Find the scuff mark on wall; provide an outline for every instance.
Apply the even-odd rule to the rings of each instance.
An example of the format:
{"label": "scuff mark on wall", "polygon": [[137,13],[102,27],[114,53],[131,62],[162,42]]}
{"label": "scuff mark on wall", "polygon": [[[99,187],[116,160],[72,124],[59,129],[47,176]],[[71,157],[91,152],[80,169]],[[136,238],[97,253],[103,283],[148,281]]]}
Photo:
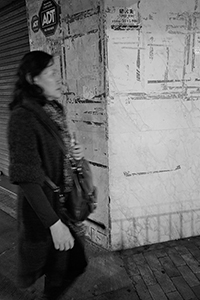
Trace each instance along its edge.
{"label": "scuff mark on wall", "polygon": [[[66,97],[66,102],[71,103],[102,103],[102,99],[103,100],[105,96],[105,92],[100,94],[97,94],[93,96],[89,99],[88,98],[80,97],[75,95],[75,92],[71,92],[67,91],[68,92],[64,92],[64,94]],[[95,100],[96,98],[97,100],[97,101]]]}
{"label": "scuff mark on wall", "polygon": [[75,103],[73,104],[78,103],[86,103],[84,104],[90,103],[90,104],[94,103],[98,104],[96,103],[101,103],[101,101],[96,101],[94,100],[81,98],[77,97],[78,98],[72,99],[70,100],[68,97],[67,102],[70,103]]}
{"label": "scuff mark on wall", "polygon": [[154,46],[153,48],[154,37],[152,37],[154,36],[150,37],[150,43],[148,44],[149,48],[149,59],[152,60],[153,60],[154,56]]}
{"label": "scuff mark on wall", "polygon": [[49,38],[46,39],[46,40],[48,44],[49,50],[52,55],[60,55],[61,51],[61,39],[49,37]]}
{"label": "scuff mark on wall", "polygon": [[198,8],[199,0],[195,0],[195,5],[194,10],[195,12]]}
{"label": "scuff mark on wall", "polygon": [[[105,125],[104,123],[92,121],[85,121],[83,120],[82,122],[88,125],[94,125],[98,127],[101,127]],[[74,122],[80,122],[82,121],[75,120],[71,120]]]}
{"label": "scuff mark on wall", "polygon": [[69,23],[79,20],[83,20],[89,17],[94,15],[98,15],[99,13],[99,7],[95,8],[97,9],[92,8],[94,9],[88,9],[90,10],[83,11],[79,13],[74,14],[70,16],[68,15],[62,18],[63,22],[67,22],[65,23],[71,22]]}
{"label": "scuff mark on wall", "polygon": [[166,47],[166,69],[164,75],[164,79],[163,90],[167,90],[168,88],[166,83],[168,82],[169,74],[169,56],[170,54],[169,47]]}
{"label": "scuff mark on wall", "polygon": [[63,38],[67,40],[68,39],[75,39],[79,37],[82,37],[88,35],[93,34],[98,32],[98,29],[95,29],[88,31],[86,34],[82,33],[72,35],[68,35],[65,37]]}
{"label": "scuff mark on wall", "polygon": [[[194,72],[195,64],[195,42],[196,36],[195,31],[192,35],[191,40],[192,40],[191,51],[192,52],[191,55],[192,56],[191,61],[192,59],[191,64],[191,72]],[[194,13],[193,20],[193,25],[191,25],[195,28],[197,25],[195,14]]]}
{"label": "scuff mark on wall", "polygon": [[89,160],[89,163],[94,166],[105,169],[109,168],[107,167],[109,166],[105,165],[95,162]]}
{"label": "scuff mark on wall", "polygon": [[140,41],[140,30],[138,30],[138,45],[137,56],[136,67],[137,65],[136,72],[136,77],[137,81],[140,81],[141,79],[141,70],[140,72],[141,64],[141,56]]}
{"label": "scuff mark on wall", "polygon": [[133,176],[144,175],[155,174],[159,173],[172,172],[176,171],[181,169],[181,167],[179,164],[177,167],[173,169],[163,170],[150,171],[146,172],[140,172],[134,173],[129,171],[125,171],[124,174],[127,177]]}
{"label": "scuff mark on wall", "polygon": [[102,109],[103,108],[96,108],[92,111],[93,110],[87,111],[85,111],[84,114],[85,114],[88,115],[86,114],[91,115],[104,115],[104,113]]}

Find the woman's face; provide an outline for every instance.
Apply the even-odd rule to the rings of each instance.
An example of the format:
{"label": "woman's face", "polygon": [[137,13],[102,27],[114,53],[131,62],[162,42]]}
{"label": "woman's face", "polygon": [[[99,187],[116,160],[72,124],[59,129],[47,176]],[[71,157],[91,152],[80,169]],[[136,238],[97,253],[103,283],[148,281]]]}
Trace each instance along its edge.
{"label": "woman's face", "polygon": [[48,66],[37,76],[35,76],[33,80],[36,85],[40,86],[43,90],[44,94],[47,98],[49,100],[54,100],[60,98],[61,94],[61,90],[60,81],[57,70],[56,71],[55,65],[53,62]]}

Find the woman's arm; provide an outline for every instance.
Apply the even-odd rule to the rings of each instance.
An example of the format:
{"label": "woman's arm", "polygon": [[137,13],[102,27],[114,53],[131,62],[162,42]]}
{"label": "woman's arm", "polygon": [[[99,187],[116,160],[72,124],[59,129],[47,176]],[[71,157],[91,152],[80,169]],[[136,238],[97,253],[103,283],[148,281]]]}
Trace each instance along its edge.
{"label": "woman's arm", "polygon": [[19,183],[19,185],[23,191],[26,198],[33,209],[45,227],[47,228],[51,226],[59,220],[59,218],[56,213],[53,209],[51,205],[43,191],[42,187],[38,184],[32,183]]}
{"label": "woman's arm", "polygon": [[41,221],[46,228],[50,228],[51,233],[53,242],[56,249],[61,251],[66,250],[73,248],[74,244],[74,239],[68,227],[63,223],[61,221],[51,206],[44,193],[40,185],[36,184],[28,183],[21,183],[19,185],[23,191],[26,198]]}

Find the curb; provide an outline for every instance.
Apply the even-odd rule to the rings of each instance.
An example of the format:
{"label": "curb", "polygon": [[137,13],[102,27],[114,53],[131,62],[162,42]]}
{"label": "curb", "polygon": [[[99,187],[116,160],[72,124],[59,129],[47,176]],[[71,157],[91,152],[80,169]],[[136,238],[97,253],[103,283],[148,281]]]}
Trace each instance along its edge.
{"label": "curb", "polygon": [[0,187],[0,209],[8,214],[15,219],[17,218],[16,206],[17,194],[1,186]]}

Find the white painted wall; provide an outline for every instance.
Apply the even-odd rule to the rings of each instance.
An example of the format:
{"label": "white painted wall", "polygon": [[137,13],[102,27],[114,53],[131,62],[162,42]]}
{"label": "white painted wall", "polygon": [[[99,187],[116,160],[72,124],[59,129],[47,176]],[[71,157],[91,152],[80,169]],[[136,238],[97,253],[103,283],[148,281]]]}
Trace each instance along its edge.
{"label": "white painted wall", "polygon": [[108,47],[108,60],[107,73],[109,86],[108,109],[109,155],[109,167],[111,218],[111,241],[112,249],[119,249],[154,243],[196,235],[200,234],[200,102],[200,0],[143,0],[139,1],[105,0],[106,22],[106,31]]}
{"label": "white painted wall", "polygon": [[[99,190],[99,203],[97,212],[92,216],[93,221],[105,224],[105,230],[94,224],[88,224],[88,233],[93,241],[112,250],[132,247],[196,235],[200,234],[200,106],[199,102],[200,96],[199,84],[200,78],[200,0],[89,0],[57,1],[61,6],[61,18],[60,23],[54,35],[46,38],[40,30],[35,33],[30,26],[32,17],[38,14],[43,0],[26,0],[29,21],[31,49],[43,49],[54,54],[61,73],[64,91],[69,93],[68,103],[63,100],[67,110],[70,129],[78,131],[78,135],[85,147],[86,157],[93,162],[94,178]],[[104,88],[106,75],[108,91]],[[103,1],[105,12],[102,5]]]}

